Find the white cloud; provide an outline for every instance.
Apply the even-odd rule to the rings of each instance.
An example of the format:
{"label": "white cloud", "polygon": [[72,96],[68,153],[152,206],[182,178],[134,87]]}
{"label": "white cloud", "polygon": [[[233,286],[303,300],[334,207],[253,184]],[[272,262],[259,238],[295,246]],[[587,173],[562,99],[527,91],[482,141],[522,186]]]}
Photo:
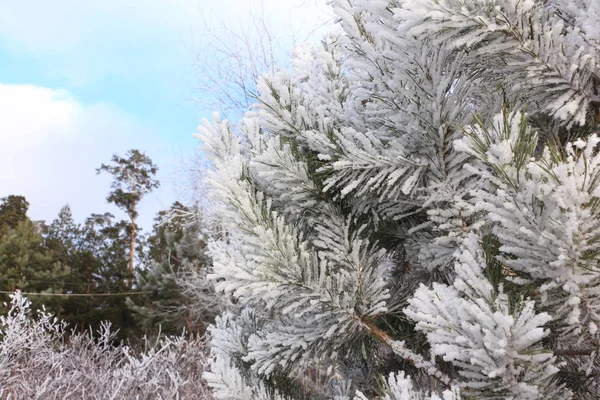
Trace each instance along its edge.
{"label": "white cloud", "polygon": [[[68,92],[61,90],[54,90],[28,85],[0,85],[0,109],[3,116],[1,124],[3,132],[0,136],[0,144],[4,147],[22,145],[40,134],[47,134],[51,133],[64,134],[68,132],[68,127],[76,116],[82,111],[82,107],[69,96]],[[22,132],[17,135],[11,132]]]}
{"label": "white cloud", "polygon": [[[104,203],[109,190],[110,180],[108,176],[96,176],[95,170],[102,163],[108,163],[113,153],[123,154],[132,147],[147,152],[156,164],[169,164],[168,145],[158,140],[152,129],[128,114],[107,104],[84,105],[77,101],[66,91],[26,85],[0,85],[0,197],[12,194],[24,195],[31,204],[29,215],[34,220],[52,220],[64,204],[69,203],[77,220],[81,222],[93,212],[116,212],[115,208]],[[142,203],[143,225],[149,229],[153,217],[159,208],[168,206],[168,202],[159,202],[155,196]],[[171,197],[167,190],[160,193],[161,198]]]}

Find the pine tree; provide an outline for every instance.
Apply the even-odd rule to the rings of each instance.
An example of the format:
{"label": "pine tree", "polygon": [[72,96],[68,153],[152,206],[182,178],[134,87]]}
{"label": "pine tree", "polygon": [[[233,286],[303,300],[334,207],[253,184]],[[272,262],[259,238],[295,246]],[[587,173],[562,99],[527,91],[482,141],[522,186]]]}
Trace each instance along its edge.
{"label": "pine tree", "polygon": [[[214,322],[215,311],[208,303],[196,308],[196,297],[186,289],[190,281],[198,274],[204,274],[210,263],[206,250],[206,243],[202,230],[201,222],[197,220],[195,210],[176,201],[170,209],[161,211],[155,219],[154,231],[148,240],[148,267],[137,272],[137,288],[145,294],[127,302],[136,313],[147,333],[180,334],[185,329],[189,335],[202,333],[208,324]],[[216,298],[214,291],[207,281],[198,286],[198,281],[194,279],[194,293],[204,290],[208,297]]]}
{"label": "pine tree", "polygon": [[44,235],[47,246],[55,249],[63,260],[68,260],[72,253],[78,245],[81,239],[80,238],[81,228],[75,221],[73,217],[71,207],[67,204],[62,207],[56,219],[51,222],[49,226],[44,226]]}
{"label": "pine tree", "polygon": [[0,206],[0,230],[3,228],[16,228],[19,223],[27,219],[26,215],[29,207],[29,203],[24,196],[14,195],[10,195],[6,197],[0,198],[1,203]]}
{"label": "pine tree", "polygon": [[199,235],[201,229],[196,222],[192,219],[196,215],[194,210],[178,201],[175,201],[169,209],[159,211],[154,220],[153,231],[147,241],[148,252],[147,256],[149,260],[160,260],[164,254],[169,252],[173,242],[177,242],[182,239],[186,231],[192,230],[196,230]]}
{"label": "pine tree", "polygon": [[600,397],[600,206],[600,3],[594,0],[381,0],[335,0],[331,3],[343,33],[325,37],[320,48],[298,47],[291,70],[265,74],[258,82],[257,104],[242,120],[236,133],[227,121],[204,122],[199,135],[214,166],[208,176],[228,235],[209,242],[217,290],[237,298],[243,308],[220,315],[209,329],[212,339],[212,364],[205,376],[219,399],[285,399],[306,398],[365,399],[483,398],[498,399],[583,399]]}
{"label": "pine tree", "polygon": [[[51,278],[56,282],[47,282],[51,285],[60,283],[63,294],[80,293],[85,293],[87,282],[87,275],[92,273],[91,269],[92,263],[82,263],[83,258],[79,249],[81,245],[81,227],[74,222],[70,206],[67,204],[61,208],[57,217],[48,225],[42,223],[41,232],[45,251],[51,258],[67,268],[70,272],[65,276],[56,276]],[[84,314],[88,311],[82,306],[88,302],[84,299],[66,296],[61,298],[62,306],[61,319],[75,325],[84,320]],[[87,265],[88,273],[82,271],[82,265]]]}
{"label": "pine tree", "polygon": [[129,228],[130,245],[129,254],[129,275],[127,279],[127,287],[131,289],[134,270],[135,252],[136,235],[138,228],[135,222],[138,215],[138,205],[144,196],[154,189],[158,188],[160,183],[154,178],[158,170],[157,167],[148,156],[138,150],[134,149],[128,151],[125,158],[115,155],[111,159],[112,165],[103,164],[97,169],[97,173],[106,172],[112,175],[114,179],[111,185],[112,189],[107,198],[107,201],[114,204],[126,212],[131,221]]}
{"label": "pine tree", "polygon": [[[82,226],[74,221],[70,207],[66,205],[60,211],[56,219],[43,228],[43,247],[46,255],[69,269],[68,275],[52,277],[53,281],[61,285],[63,293],[67,295],[61,298],[62,311],[60,317],[66,323],[82,332],[88,330],[93,333],[99,332],[103,323],[109,322],[115,330],[119,330],[119,339],[136,336],[140,332],[129,308],[126,304],[126,295],[133,292],[127,286],[129,254],[129,223],[125,221],[115,221],[113,214],[92,214]],[[139,255],[143,244],[136,240],[136,250]]]}
{"label": "pine tree", "polygon": [[68,265],[64,263],[45,247],[44,240],[39,228],[28,218],[20,222],[12,229],[6,230],[4,234],[0,239],[0,286],[3,293],[1,298],[8,300],[7,294],[19,290],[30,293],[39,293],[39,295],[32,295],[33,307],[40,309],[43,305],[56,314],[61,316],[65,298],[51,295],[63,293],[64,287],[63,282],[70,272]]}
{"label": "pine tree", "polygon": [[81,303],[83,320],[81,322],[82,329],[91,327],[90,331],[96,332],[104,321],[109,321],[115,329],[119,330],[118,335],[119,339],[131,339],[140,338],[138,328],[130,310],[127,306],[124,294],[132,291],[127,279],[129,275],[130,233],[128,221],[115,221],[113,215],[109,213],[103,214],[93,214],[87,218],[82,229],[81,252],[81,265],[83,272],[89,274],[85,277],[88,284],[88,293],[100,295],[85,297]]}
{"label": "pine tree", "polygon": [[97,235],[92,225],[88,224],[84,227],[75,222],[70,206],[66,204],[59,212],[57,218],[44,228],[43,233],[45,246],[52,255],[64,265],[68,266],[70,271],[69,275],[61,280],[64,286],[64,293],[68,295],[77,294],[76,296],[66,296],[63,305],[62,320],[68,323],[72,328],[77,327],[82,331],[91,326],[95,332],[100,326],[101,319],[98,315],[102,307],[103,299],[87,296],[96,293],[102,293],[102,282],[97,268],[102,264],[98,258],[103,255],[93,244],[102,240],[93,240]]}

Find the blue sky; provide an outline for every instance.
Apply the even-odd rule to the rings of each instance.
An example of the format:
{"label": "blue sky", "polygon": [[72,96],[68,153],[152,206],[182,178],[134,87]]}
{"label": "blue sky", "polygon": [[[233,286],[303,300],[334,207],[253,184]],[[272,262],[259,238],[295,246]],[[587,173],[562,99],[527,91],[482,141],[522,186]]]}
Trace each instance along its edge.
{"label": "blue sky", "polygon": [[0,197],[12,194],[24,194],[31,204],[29,215],[34,220],[52,220],[64,204],[69,203],[77,220],[81,222],[92,213],[109,211],[120,215],[113,206],[107,205],[104,199],[109,190],[110,178],[95,175],[95,169],[103,162],[108,162],[113,153],[124,154],[128,149],[136,148],[145,152],[159,165],[162,188],[144,200],[140,212],[142,225],[148,229],[155,214],[185,194],[189,179],[185,171],[198,143],[192,136],[201,119],[212,115],[212,110],[205,109],[195,100],[203,95],[196,90],[195,61],[211,62],[212,56],[205,25],[220,21],[235,29],[248,23],[248,17],[263,10],[278,40],[285,46],[291,46],[292,32],[296,40],[311,40],[309,32],[329,18],[324,1],[314,0],[111,0],[0,0]]}

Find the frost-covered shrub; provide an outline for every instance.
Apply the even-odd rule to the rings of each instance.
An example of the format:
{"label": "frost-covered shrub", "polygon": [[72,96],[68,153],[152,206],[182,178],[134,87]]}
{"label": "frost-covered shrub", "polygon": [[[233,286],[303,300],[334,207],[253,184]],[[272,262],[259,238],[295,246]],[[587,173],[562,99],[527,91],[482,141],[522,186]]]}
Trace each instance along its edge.
{"label": "frost-covered shrub", "polygon": [[201,376],[204,369],[206,354],[204,341],[200,339],[187,339],[183,337],[164,337],[152,343],[146,342],[146,347],[138,353],[126,346],[116,345],[109,325],[103,325],[98,339],[87,333],[83,334],[69,331],[66,325],[42,310],[37,316],[30,315],[30,302],[18,292],[12,295],[8,314],[0,317],[0,399],[147,399],[210,399],[211,395]]}

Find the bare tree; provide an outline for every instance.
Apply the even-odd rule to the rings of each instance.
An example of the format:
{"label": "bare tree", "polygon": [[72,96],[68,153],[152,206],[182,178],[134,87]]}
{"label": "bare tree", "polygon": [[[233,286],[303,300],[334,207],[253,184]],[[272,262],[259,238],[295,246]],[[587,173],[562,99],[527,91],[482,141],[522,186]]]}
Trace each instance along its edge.
{"label": "bare tree", "polygon": [[276,42],[270,24],[264,17],[264,8],[259,15],[253,15],[246,26],[242,25],[232,28],[231,24],[213,15],[203,19],[203,30],[206,34],[206,47],[196,53],[194,64],[198,84],[196,88],[201,96],[199,100],[206,107],[217,110],[232,118],[238,117],[246,111],[252,103],[251,98],[255,88],[255,82],[261,73],[275,70],[278,66],[277,62],[282,58],[280,53],[284,53]]}
{"label": "bare tree", "polygon": [[[239,23],[221,18],[213,12],[204,16],[203,21],[204,42],[201,49],[196,50],[194,61],[194,69],[197,81],[196,89],[200,95],[198,100],[205,108],[218,111],[230,120],[237,121],[253,103],[257,80],[263,74],[287,67],[291,51],[298,42],[307,38],[324,23],[313,21],[308,29],[303,26],[296,30],[292,24],[286,27],[287,32],[277,33],[266,12],[264,3],[260,2],[259,6],[250,13],[247,22]],[[304,8],[313,1],[315,5],[325,1],[316,0],[298,1],[292,10]]]}

